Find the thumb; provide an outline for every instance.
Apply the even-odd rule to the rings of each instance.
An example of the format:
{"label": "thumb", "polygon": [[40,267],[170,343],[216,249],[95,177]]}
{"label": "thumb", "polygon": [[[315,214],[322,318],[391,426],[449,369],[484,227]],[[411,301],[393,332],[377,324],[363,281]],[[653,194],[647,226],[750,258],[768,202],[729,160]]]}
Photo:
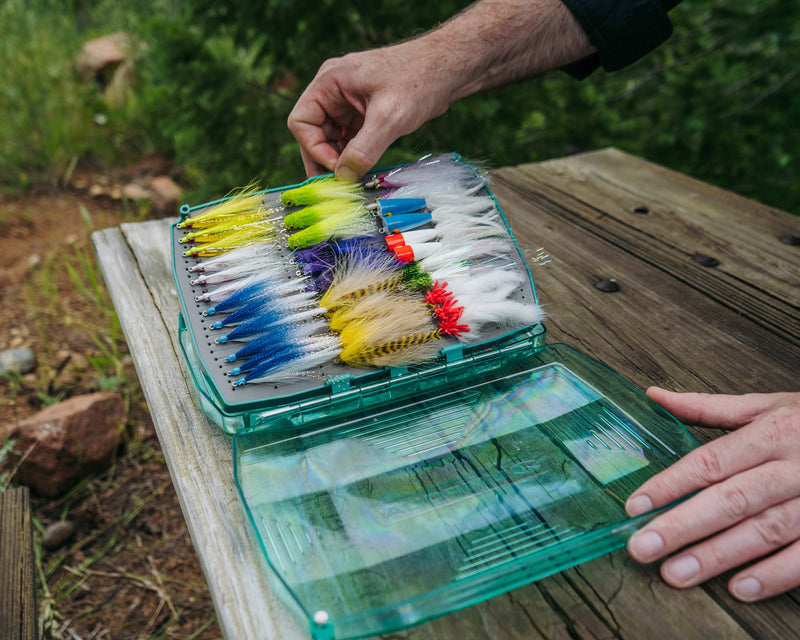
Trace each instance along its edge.
{"label": "thumb", "polygon": [[334,169],[337,178],[348,181],[354,181],[360,178],[376,165],[380,158],[386,150],[400,135],[388,118],[371,116],[368,111],[363,124],[358,132],[347,144],[342,151]]}

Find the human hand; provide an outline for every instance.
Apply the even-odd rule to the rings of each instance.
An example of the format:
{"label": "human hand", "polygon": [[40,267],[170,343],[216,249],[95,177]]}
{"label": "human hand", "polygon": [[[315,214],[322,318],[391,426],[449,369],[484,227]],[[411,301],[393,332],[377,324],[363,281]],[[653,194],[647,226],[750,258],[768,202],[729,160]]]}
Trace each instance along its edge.
{"label": "human hand", "polygon": [[444,113],[453,101],[484,89],[497,86],[562,66],[591,54],[596,50],[574,16],[560,0],[480,0],[438,27],[416,38],[388,47],[350,54],[326,61],[299,99],[288,119],[288,126],[300,145],[302,157],[308,176],[333,170],[340,179],[354,180],[366,173],[396,138],[412,132],[426,122]]}
{"label": "human hand", "polygon": [[450,90],[451,84],[443,68],[437,67],[435,52],[427,50],[417,39],[389,47],[351,54],[326,61],[299,99],[289,117],[288,127],[299,143],[304,165],[309,176],[333,170],[340,179],[355,181],[375,165],[385,150],[399,137],[412,132],[427,121],[443,113],[451,103]]}
{"label": "human hand", "polygon": [[679,419],[687,423],[736,430],[692,451],[679,461],[646,482],[630,496],[626,504],[628,515],[635,516],[668,504],[696,491],[695,495],[658,516],[633,535],[628,542],[628,552],[638,562],[651,562],[681,550],[662,564],[661,575],[668,584],[682,588],[693,586],[721,573],[754,560],[758,561],[736,573],[729,582],[729,590],[734,597],[744,601],[762,600],[800,585],[800,393],[751,394],[734,396],[671,392],[651,386],[647,395]]}

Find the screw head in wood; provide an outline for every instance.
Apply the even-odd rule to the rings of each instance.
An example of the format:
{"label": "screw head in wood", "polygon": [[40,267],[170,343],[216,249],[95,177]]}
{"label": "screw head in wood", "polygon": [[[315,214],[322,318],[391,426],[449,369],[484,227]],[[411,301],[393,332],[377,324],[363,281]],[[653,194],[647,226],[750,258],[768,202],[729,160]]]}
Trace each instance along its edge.
{"label": "screw head in wood", "polygon": [[695,253],[693,257],[696,262],[701,265],[705,267],[714,267],[719,265],[719,260],[711,256],[706,255],[698,253]]}
{"label": "screw head in wood", "polygon": [[616,280],[612,279],[601,279],[594,282],[594,287],[603,292],[611,293],[619,291],[620,287]]}

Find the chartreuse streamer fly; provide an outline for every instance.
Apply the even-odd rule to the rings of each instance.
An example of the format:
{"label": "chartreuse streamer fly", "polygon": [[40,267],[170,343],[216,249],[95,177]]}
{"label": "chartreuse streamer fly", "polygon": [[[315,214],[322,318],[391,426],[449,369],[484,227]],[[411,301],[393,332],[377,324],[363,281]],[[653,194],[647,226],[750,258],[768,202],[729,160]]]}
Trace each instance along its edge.
{"label": "chartreuse streamer fly", "polygon": [[238,216],[260,210],[264,205],[263,195],[259,191],[258,185],[251,184],[235,192],[229,197],[199,214],[185,219],[178,223],[178,228],[202,228],[215,225],[223,219],[233,216]]}
{"label": "chartreuse streamer fly", "polygon": [[361,201],[364,197],[364,192],[361,183],[341,181],[332,176],[325,176],[317,178],[313,178],[298,187],[284,191],[281,196],[281,201],[287,206],[312,205],[332,199],[342,200]]}

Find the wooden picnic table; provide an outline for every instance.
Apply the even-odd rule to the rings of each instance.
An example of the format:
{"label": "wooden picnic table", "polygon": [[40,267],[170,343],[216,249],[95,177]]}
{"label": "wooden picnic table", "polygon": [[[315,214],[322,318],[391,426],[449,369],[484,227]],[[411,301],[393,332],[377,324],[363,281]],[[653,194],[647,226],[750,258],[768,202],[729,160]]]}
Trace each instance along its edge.
{"label": "wooden picnic table", "polygon": [[[530,260],[540,300],[547,316],[548,343],[565,342],[607,364],[640,388],[655,384],[677,390],[736,393],[798,390],[800,373],[800,218],[730,193],[612,148],[550,161],[499,169],[491,186],[523,250],[534,258],[541,248],[551,258]],[[170,269],[169,220],[127,224],[95,233],[93,240],[139,376],[199,560],[203,567],[223,635],[230,640],[265,638],[308,638],[308,629],[288,612],[266,577],[268,570],[234,485],[231,439],[207,419],[195,402],[178,341],[179,302]],[[585,638],[787,638],[800,636],[800,589],[762,603],[742,605],[727,593],[727,575],[686,591],[669,588],[660,579],[657,566],[639,566],[620,550],[472,607],[396,634],[392,638],[480,639]],[[720,435],[713,429],[693,429],[702,441]]]}

